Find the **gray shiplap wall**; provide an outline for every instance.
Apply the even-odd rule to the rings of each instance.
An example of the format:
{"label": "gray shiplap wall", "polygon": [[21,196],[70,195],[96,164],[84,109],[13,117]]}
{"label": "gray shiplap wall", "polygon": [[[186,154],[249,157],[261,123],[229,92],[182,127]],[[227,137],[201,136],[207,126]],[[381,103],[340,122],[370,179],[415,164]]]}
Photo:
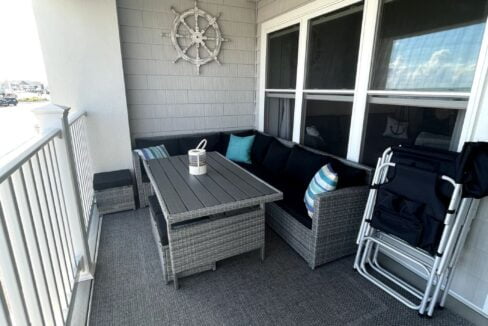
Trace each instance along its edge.
{"label": "gray shiplap wall", "polygon": [[168,37],[162,37],[160,33],[169,33],[175,15],[169,10],[173,6],[179,13],[193,6],[194,1],[184,0],[117,0],[117,6],[130,126],[132,138],[139,136],[147,136],[247,128],[253,128],[255,124],[256,52],[256,3],[246,0],[211,0],[198,2],[199,7],[213,15],[221,14],[219,24],[224,36],[231,42],[225,42],[219,58],[223,65],[214,62],[201,67],[200,76],[196,71],[196,67],[182,60],[175,64],[176,52],[172,46]]}

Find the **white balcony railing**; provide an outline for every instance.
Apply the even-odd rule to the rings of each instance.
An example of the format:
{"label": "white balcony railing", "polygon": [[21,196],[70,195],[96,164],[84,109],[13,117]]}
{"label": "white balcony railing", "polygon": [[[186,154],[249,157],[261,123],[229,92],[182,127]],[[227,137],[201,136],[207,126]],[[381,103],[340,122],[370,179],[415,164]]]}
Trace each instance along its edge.
{"label": "white balcony railing", "polygon": [[93,190],[91,184],[92,173],[86,138],[85,114],[77,115],[68,123],[68,108],[50,105],[39,109],[35,112],[39,120],[41,134],[31,145],[6,164],[0,167],[0,325],[60,325],[69,324],[72,317],[74,296],[79,283],[92,278],[94,268],[89,250],[87,232],[93,200]]}
{"label": "white balcony railing", "polygon": [[77,177],[82,204],[83,216],[85,223],[85,228],[88,229],[93,206],[94,191],[93,188],[93,174],[91,160],[88,149],[86,121],[86,112],[77,112],[72,115],[69,115],[69,127],[71,135],[72,144]]}

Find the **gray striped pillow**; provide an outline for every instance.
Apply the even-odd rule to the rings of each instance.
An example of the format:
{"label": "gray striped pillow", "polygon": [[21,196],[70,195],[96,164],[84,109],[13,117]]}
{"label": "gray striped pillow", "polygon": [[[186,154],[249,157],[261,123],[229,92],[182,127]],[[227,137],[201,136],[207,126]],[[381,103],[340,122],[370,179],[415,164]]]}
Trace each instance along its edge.
{"label": "gray striped pillow", "polygon": [[170,156],[164,145],[160,145],[156,146],[146,148],[133,150],[140,156],[141,159],[146,160],[156,159],[163,158],[167,158]]}

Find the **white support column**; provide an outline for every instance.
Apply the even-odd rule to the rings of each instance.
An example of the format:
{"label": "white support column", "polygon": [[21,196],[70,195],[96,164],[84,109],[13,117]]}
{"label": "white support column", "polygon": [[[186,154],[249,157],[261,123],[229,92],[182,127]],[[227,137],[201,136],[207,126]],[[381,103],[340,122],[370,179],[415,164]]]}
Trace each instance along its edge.
{"label": "white support column", "polygon": [[295,99],[294,116],[293,131],[292,140],[297,143],[300,143],[301,139],[302,123],[302,118],[304,113],[302,108],[303,106],[303,92],[305,80],[305,74],[306,58],[307,48],[308,32],[309,24],[307,18],[302,18],[300,22],[299,29],[298,59],[297,66],[296,86]]}
{"label": "white support column", "polygon": [[377,28],[380,9],[381,0],[365,0],[363,18],[361,37],[355,86],[354,99],[352,111],[347,158],[353,161],[359,161],[361,150],[361,145],[364,126],[364,122],[366,117],[367,95],[369,84],[373,58],[375,37]]}
{"label": "white support column", "polygon": [[88,237],[84,221],[81,197],[79,192],[79,188],[75,163],[68,120],[68,115],[70,108],[51,104],[32,110],[39,122],[41,133],[52,129],[57,128],[62,130],[61,137],[55,140],[55,144],[56,148],[62,186],[66,204],[67,213],[67,217],[72,235],[75,252],[77,259],[81,259],[81,272],[79,281],[81,281],[93,278],[94,268],[89,250],[88,241]]}

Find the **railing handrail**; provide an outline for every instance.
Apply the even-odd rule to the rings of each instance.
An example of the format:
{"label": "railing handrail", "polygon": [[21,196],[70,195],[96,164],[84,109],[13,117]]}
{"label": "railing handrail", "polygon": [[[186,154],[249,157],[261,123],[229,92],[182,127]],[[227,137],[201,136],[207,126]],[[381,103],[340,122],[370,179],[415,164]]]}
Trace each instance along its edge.
{"label": "railing handrail", "polygon": [[4,181],[14,173],[21,166],[25,163],[34,155],[38,152],[38,150],[54,138],[61,135],[61,129],[53,129],[41,135],[36,137],[34,141],[27,147],[11,159],[8,160],[4,165],[0,166],[0,184]]}
{"label": "railing handrail", "polygon": [[70,125],[72,124],[82,117],[87,115],[87,112],[85,111],[76,111],[74,112],[69,114],[68,117],[68,124]]}

